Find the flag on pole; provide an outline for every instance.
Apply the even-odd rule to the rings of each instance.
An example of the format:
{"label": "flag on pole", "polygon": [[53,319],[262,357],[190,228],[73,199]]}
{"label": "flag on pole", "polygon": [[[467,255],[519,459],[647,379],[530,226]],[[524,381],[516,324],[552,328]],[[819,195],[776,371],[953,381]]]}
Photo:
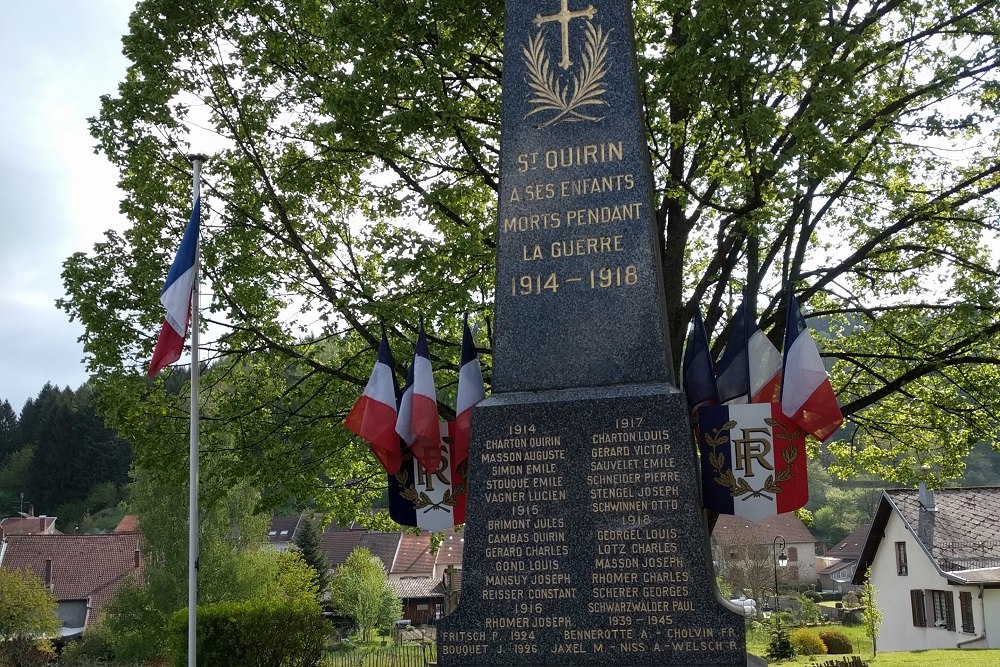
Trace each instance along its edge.
{"label": "flag on pole", "polygon": [[682,368],[683,377],[682,382],[690,410],[694,416],[699,408],[710,405],[716,405],[720,402],[706,329],[700,311],[696,308],[692,321],[692,327],[684,353]]}
{"label": "flag on pole", "polygon": [[749,327],[745,301],[738,306],[731,322],[731,327],[726,345],[718,365],[718,371],[716,380],[720,401],[725,404],[743,404],[749,402],[750,394],[750,385],[748,353]]}
{"label": "flag on pole", "polygon": [[705,407],[698,412],[698,431],[704,500],[706,508],[721,514],[732,514],[755,521],[803,507],[808,501],[808,488],[804,431],[784,416],[779,403],[755,403]]}
{"label": "flag on pole", "polygon": [[451,437],[450,458],[453,488],[453,494],[456,498],[455,513],[455,526],[464,523],[468,459],[471,436],[472,408],[485,398],[485,389],[481,368],[472,333],[466,320],[463,326],[463,332],[456,406],[456,418],[450,431]]}
{"label": "flag on pole", "polygon": [[160,300],[166,311],[164,320],[148,370],[148,377],[155,377],[160,370],[178,360],[182,354],[191,316],[191,302],[197,276],[197,256],[200,221],[200,196],[194,202],[189,222],[185,231],[179,248],[160,294]]}
{"label": "flag on pole", "polygon": [[388,474],[392,475],[399,471],[401,464],[401,450],[399,436],[396,432],[398,386],[393,369],[394,363],[385,332],[383,331],[375,365],[364,391],[355,404],[345,420],[344,425],[351,431],[368,442],[373,452]]}
{"label": "flag on pole", "polygon": [[816,345],[809,331],[793,293],[789,297],[784,347],[781,394],[781,404],[784,415],[807,432],[823,442],[835,434],[844,421],[836,396]]}
{"label": "flag on pole", "polygon": [[425,331],[421,322],[419,334],[400,405],[396,425],[396,431],[409,447],[416,461],[429,473],[436,473],[442,461],[442,444],[436,398],[436,392]]}
{"label": "flag on pole", "polygon": [[775,347],[755,322],[751,321],[751,334],[748,340],[748,365],[751,403],[768,403],[780,401],[780,389],[782,360],[780,351]]}

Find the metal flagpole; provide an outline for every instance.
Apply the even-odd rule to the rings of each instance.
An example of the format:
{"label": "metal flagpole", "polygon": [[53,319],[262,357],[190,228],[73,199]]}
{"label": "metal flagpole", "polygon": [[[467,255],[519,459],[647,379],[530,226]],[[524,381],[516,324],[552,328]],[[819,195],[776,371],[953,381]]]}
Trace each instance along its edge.
{"label": "metal flagpole", "polygon": [[[195,252],[195,278],[191,301],[191,386],[189,452],[189,539],[188,562],[188,667],[196,667],[197,661],[196,641],[197,633],[197,587],[199,544],[199,516],[198,512],[199,490],[199,384],[200,378],[199,343],[200,242]],[[206,157],[202,155],[192,155],[193,177],[192,191],[193,195],[192,207],[200,198],[201,166]]]}

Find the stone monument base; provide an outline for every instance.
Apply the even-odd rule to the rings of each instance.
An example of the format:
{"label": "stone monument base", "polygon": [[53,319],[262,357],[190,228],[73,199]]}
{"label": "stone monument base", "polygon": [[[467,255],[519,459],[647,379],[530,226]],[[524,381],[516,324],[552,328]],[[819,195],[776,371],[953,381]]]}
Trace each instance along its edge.
{"label": "stone monument base", "polygon": [[731,667],[747,665],[743,615],[717,595],[701,499],[699,476],[685,399],[673,386],[659,383],[493,395],[474,410],[461,603],[455,612],[438,623],[439,665],[488,666],[575,666],[594,665]]}

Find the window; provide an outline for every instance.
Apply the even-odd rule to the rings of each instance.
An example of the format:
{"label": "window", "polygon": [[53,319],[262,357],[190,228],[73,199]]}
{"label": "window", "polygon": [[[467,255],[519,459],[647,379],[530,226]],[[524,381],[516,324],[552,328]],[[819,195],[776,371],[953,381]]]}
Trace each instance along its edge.
{"label": "window", "polygon": [[895,549],[897,569],[897,574],[900,576],[906,576],[908,573],[905,542],[895,542]]}
{"label": "window", "polygon": [[911,604],[911,610],[914,627],[924,627],[927,625],[923,590],[910,590]]}
{"label": "window", "polygon": [[950,591],[931,590],[934,619],[934,626],[953,631],[955,630],[955,619],[953,601],[953,596]]}
{"label": "window", "polygon": [[963,591],[959,593],[962,627],[962,632],[967,633],[974,633],[975,631],[972,602],[972,593],[967,591]]}
{"label": "window", "polygon": [[795,562],[798,560],[797,555],[797,547],[788,547],[786,551],[789,562]]}

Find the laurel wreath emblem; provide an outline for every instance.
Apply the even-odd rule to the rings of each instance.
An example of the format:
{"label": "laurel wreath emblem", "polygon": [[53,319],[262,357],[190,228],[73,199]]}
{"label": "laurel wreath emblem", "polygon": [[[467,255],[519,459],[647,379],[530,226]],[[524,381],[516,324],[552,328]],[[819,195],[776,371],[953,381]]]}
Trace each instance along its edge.
{"label": "laurel wreath emblem", "polygon": [[[715,450],[722,445],[728,444],[729,437],[724,434],[736,426],[736,421],[731,420],[702,437],[711,450],[708,455],[708,461],[717,476],[713,481],[729,489],[731,496],[743,500],[754,497],[772,498],[766,494],[776,494],[784,492],[779,483],[793,479],[793,465],[799,454],[798,448],[790,447],[782,452],[782,458],[786,467],[773,475],[768,475],[761,489],[755,489],[743,478],[736,478],[731,468],[725,469],[725,456]],[[779,421],[767,417],[764,422],[773,428],[773,438],[792,442],[803,434],[798,428],[791,434]]]}
{"label": "laurel wreath emblem", "polygon": [[400,495],[411,502],[416,510],[421,510],[425,513],[434,510],[444,510],[450,507],[455,507],[459,501],[453,496],[461,494],[457,491],[446,490],[440,502],[434,502],[425,491],[417,492],[408,470],[404,466],[394,475],[401,488]]}
{"label": "laurel wreath emblem", "polygon": [[607,105],[603,98],[606,88],[603,81],[607,71],[606,64],[608,39],[602,28],[586,21],[586,35],[579,73],[573,75],[570,86],[565,86],[552,68],[545,49],[541,31],[531,38],[523,51],[525,61],[528,67],[529,86],[534,93],[529,102],[533,107],[526,116],[548,111],[556,111],[555,115],[537,127],[543,128],[563,121],[602,121],[604,117],[582,112],[583,107]]}

